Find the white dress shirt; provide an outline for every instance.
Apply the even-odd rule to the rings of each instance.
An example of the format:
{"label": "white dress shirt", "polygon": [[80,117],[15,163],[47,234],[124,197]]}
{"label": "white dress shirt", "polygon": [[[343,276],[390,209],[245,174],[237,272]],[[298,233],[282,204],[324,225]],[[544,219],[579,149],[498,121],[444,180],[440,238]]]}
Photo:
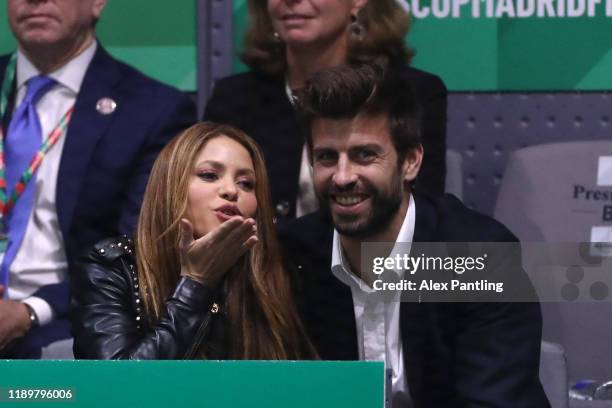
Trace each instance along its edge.
{"label": "white dress shirt", "polygon": [[[45,300],[31,295],[42,286],[62,282],[67,276],[67,263],[64,244],[56,209],[56,190],[58,173],[65,137],[61,137],[45,157],[35,176],[30,182],[35,182],[36,190],[33,209],[28,222],[21,245],[9,269],[9,279],[8,298],[26,303],[34,309],[41,325],[50,322],[53,318],[53,310]],[[47,75],[57,81],[56,85],[43,95],[36,106],[41,125],[43,140],[57,126],[61,118],[75,102],[87,69],[95,53],[97,45],[95,40],[87,49],[63,66]],[[27,81],[40,73],[24,54],[18,51],[16,74],[16,94],[15,109],[26,95]],[[0,256],[0,263],[4,255]]]}
{"label": "white dress shirt", "polygon": [[[357,340],[360,359],[368,361],[385,361],[386,372],[391,372],[392,399],[410,400],[406,380],[399,320],[400,314],[400,291],[396,292],[390,300],[384,301],[385,294],[375,290],[350,271],[349,265],[345,261],[338,232],[334,229],[331,270],[335,277],[343,283],[350,287],[353,300],[357,334]],[[407,212],[397,238],[395,242],[411,243],[413,239],[415,226],[415,203],[411,194]],[[397,244],[389,256],[393,257],[398,250]],[[402,252],[411,250],[404,244],[402,248]],[[396,271],[401,279],[404,273]]]}

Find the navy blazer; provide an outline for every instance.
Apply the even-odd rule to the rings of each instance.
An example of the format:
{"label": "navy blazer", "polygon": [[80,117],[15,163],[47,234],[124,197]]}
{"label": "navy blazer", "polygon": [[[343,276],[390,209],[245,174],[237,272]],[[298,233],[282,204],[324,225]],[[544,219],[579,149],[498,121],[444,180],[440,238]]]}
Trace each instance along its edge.
{"label": "navy blazer", "polygon": [[[549,406],[538,376],[542,324],[539,303],[418,303],[402,302],[400,309],[400,331],[402,339],[404,363],[409,391],[416,407],[476,407],[539,408]],[[323,360],[355,360],[359,358],[352,296],[350,288],[339,281],[331,272],[331,255],[333,234],[329,214],[321,210],[286,225],[280,230],[280,241],[283,245],[287,267],[296,277],[296,292],[300,314],[307,331]],[[435,198],[414,194],[416,205],[416,217],[414,242],[515,242],[516,238],[501,224],[490,218],[470,210],[452,196],[446,195]],[[526,277],[520,266],[516,269],[517,279]]]}
{"label": "navy blazer", "polygon": [[[149,172],[158,153],[177,133],[195,122],[197,117],[194,103],[187,96],[173,88],[147,77],[133,68],[112,58],[99,43],[96,52],[88,68],[75,104],[75,108],[68,130],[59,168],[56,196],[56,208],[68,262],[70,268],[78,256],[97,242],[106,237],[132,233],[136,223]],[[52,306],[57,317],[67,316],[69,301],[68,284],[62,283],[43,287],[33,295],[44,299]],[[103,115],[97,111],[96,104],[102,98],[111,98],[118,104],[114,113]],[[0,60],[0,78],[3,78],[9,56],[2,56]],[[9,119],[5,117],[3,123],[6,129]],[[12,105],[6,111],[12,113]]]}
{"label": "navy blazer", "polygon": [[[255,71],[228,77],[216,82],[212,95],[207,103],[204,118],[215,122],[231,124],[243,130],[259,144],[265,156],[273,201],[278,219],[295,217],[299,175],[305,134],[298,121],[295,111],[286,94],[284,76],[271,76]],[[401,69],[402,74],[409,80],[422,109],[422,135],[425,154],[416,185],[419,191],[431,193],[443,193],[445,185],[446,163],[446,125],[447,91],[440,77],[406,66]]]}

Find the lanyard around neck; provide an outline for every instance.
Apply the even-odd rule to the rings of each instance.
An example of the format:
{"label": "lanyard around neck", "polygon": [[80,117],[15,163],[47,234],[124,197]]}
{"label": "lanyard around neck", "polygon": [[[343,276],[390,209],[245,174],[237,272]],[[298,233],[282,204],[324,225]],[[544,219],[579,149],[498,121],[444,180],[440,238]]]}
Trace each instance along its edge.
{"label": "lanyard around neck", "polygon": [[[4,152],[4,133],[0,125],[0,233],[5,229],[5,218],[8,213],[15,204],[40,166],[46,154],[67,131],[67,129],[74,109],[73,105],[60,119],[58,124],[45,139],[16,184],[10,196],[8,194],[8,188],[6,178],[6,172]],[[13,53],[7,66],[2,83],[0,98],[0,118],[3,118],[8,104],[8,99],[11,92],[11,88],[15,77],[17,54]]]}

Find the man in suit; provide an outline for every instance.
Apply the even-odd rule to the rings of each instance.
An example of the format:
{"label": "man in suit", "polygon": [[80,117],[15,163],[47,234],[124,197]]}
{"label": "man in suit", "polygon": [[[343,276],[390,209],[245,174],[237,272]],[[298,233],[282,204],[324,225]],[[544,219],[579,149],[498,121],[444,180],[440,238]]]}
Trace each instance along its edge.
{"label": "man in suit", "polygon": [[[55,341],[69,337],[69,327],[66,316],[69,303],[67,278],[71,264],[84,250],[102,238],[133,231],[149,172],[159,150],[182,129],[194,122],[196,116],[194,104],[178,91],[153,80],[111,57],[95,39],[95,24],[106,4],[106,0],[7,0],[8,21],[18,43],[18,51],[11,56],[0,57],[0,78],[3,82],[2,131],[6,179],[1,177],[4,209],[2,221],[4,245],[0,255],[2,262],[0,292],[0,355],[11,358],[38,358],[42,348]],[[16,202],[6,206],[7,198],[18,191]],[[35,154],[41,160],[38,168],[30,163]],[[19,177],[29,171],[34,176],[29,180]],[[40,147],[44,140],[51,147],[46,151]]]}
{"label": "man in suit", "polygon": [[[412,192],[411,185],[419,171],[423,155],[420,139],[416,102],[408,83],[392,69],[366,65],[355,68],[341,67],[319,72],[305,86],[298,100],[311,129],[309,144],[316,193],[327,208],[297,220],[280,231],[288,266],[297,275],[296,290],[300,312],[308,333],[322,358],[336,360],[383,360],[387,371],[387,382],[391,387],[389,402],[393,407],[453,407],[457,406],[546,407],[548,403],[538,378],[541,321],[538,303],[488,303],[400,302],[400,297],[382,298],[372,285],[371,272],[362,269],[361,259],[362,243],[369,242],[494,242],[516,241],[513,235],[498,222],[468,209],[453,196],[429,197]],[[517,281],[526,278],[519,265],[514,267]]]}

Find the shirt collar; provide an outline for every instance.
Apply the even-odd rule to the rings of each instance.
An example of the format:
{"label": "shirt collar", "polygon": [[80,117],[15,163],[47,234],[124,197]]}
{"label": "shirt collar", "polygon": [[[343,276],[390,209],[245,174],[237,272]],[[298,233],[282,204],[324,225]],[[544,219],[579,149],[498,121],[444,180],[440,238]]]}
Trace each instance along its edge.
{"label": "shirt collar", "polygon": [[[97,41],[94,40],[90,46],[77,56],[64,65],[47,75],[60,84],[69,89],[76,94],[78,94],[84,78],[87,69],[94,55],[97,48]],[[16,78],[17,90],[24,86],[28,80],[35,76],[40,75],[40,72],[22,52],[17,50],[17,61]]]}
{"label": "shirt collar", "polygon": [[[359,278],[351,272],[349,265],[344,258],[339,233],[334,229],[333,237],[332,256],[331,269],[334,276],[343,283],[348,286],[357,287],[367,292],[371,292],[373,290]],[[411,243],[413,239],[414,235],[416,216],[415,202],[412,193],[410,196],[408,209],[405,217],[395,242],[396,242],[390,256],[393,256],[401,251],[404,252],[407,250],[405,243]],[[400,277],[404,274],[396,271]],[[401,247],[396,243],[404,243]]]}

